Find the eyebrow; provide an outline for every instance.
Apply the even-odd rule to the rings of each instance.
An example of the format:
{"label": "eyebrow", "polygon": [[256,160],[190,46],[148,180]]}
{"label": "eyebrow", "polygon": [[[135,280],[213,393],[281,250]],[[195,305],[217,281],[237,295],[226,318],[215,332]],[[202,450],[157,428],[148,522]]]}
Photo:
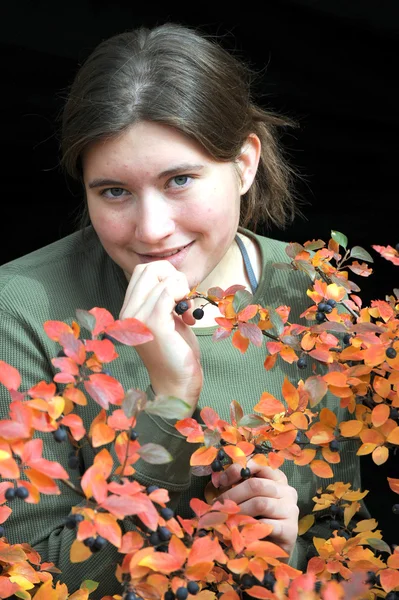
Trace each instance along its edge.
{"label": "eyebrow", "polygon": [[[157,178],[162,179],[166,177],[176,175],[180,173],[195,171],[199,171],[203,169],[204,165],[200,164],[182,163],[184,164],[177,165],[158,174]],[[99,178],[95,179],[88,183],[88,187],[91,189],[99,187],[108,186],[126,186],[129,184],[123,181],[105,178]]]}

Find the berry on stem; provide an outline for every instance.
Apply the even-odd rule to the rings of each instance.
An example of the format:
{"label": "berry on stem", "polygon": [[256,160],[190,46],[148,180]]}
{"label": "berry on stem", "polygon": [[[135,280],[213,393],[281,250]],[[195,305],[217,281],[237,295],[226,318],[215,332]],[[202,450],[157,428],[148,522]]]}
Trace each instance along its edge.
{"label": "berry on stem", "polygon": [[166,527],[160,526],[157,531],[159,537],[161,541],[165,542],[170,540],[172,535],[170,531]]}
{"label": "berry on stem", "polygon": [[397,356],[397,351],[392,347],[388,347],[385,353],[388,358],[393,359]]}
{"label": "berry on stem", "polygon": [[212,471],[217,472],[223,471],[223,466],[220,460],[214,460],[211,465],[211,467]]}
{"label": "berry on stem", "polygon": [[147,493],[150,494],[154,491],[158,490],[159,488],[160,487],[155,485],[151,485],[147,487]]}
{"label": "berry on stem", "polygon": [[61,443],[67,440],[68,434],[67,436],[67,431],[64,426],[60,426],[57,430],[53,432],[53,437],[54,439],[57,443]]}
{"label": "berry on stem", "polygon": [[320,323],[324,322],[325,320],[325,316],[323,312],[317,312],[316,315],[316,321]]}
{"label": "berry on stem", "polygon": [[199,592],[200,588],[197,582],[193,581],[189,581],[187,585],[187,589],[190,594],[195,595]]}
{"label": "berry on stem", "polygon": [[249,468],[242,468],[240,474],[241,478],[243,479],[247,479],[251,476],[251,472]]}
{"label": "berry on stem", "polygon": [[175,599],[175,595],[173,591],[171,590],[169,590],[165,592],[164,596],[164,600],[173,600]]}
{"label": "berry on stem", "polygon": [[4,536],[5,534],[5,528],[2,526],[0,526],[0,538]]}
{"label": "berry on stem", "polygon": [[15,495],[19,498],[24,500],[29,496],[29,492],[27,488],[24,486],[18,486],[15,491]]}
{"label": "berry on stem", "polygon": [[90,549],[93,551],[91,552],[97,552],[103,549],[107,543],[107,540],[103,537],[98,535],[95,539],[93,545]]}
{"label": "berry on stem", "polygon": [[305,369],[307,366],[307,362],[306,357],[300,357],[297,362],[297,365],[299,369]]}
{"label": "berry on stem", "polygon": [[338,452],[339,450],[339,442],[336,440],[332,440],[329,445],[329,449],[333,452]]}
{"label": "berry on stem", "polygon": [[203,318],[204,314],[204,310],[202,308],[198,308],[193,311],[193,317],[197,320],[199,320]]}
{"label": "berry on stem", "polygon": [[333,309],[336,306],[337,302],[333,299],[328,299],[326,304],[332,307]]}
{"label": "berry on stem", "polygon": [[138,436],[138,433],[133,429],[132,428],[129,432],[129,438],[132,442],[133,441],[137,440]]}
{"label": "berry on stem", "polygon": [[394,504],[392,507],[392,511],[395,515],[399,515],[399,504]]}
{"label": "berry on stem", "polygon": [[160,513],[163,519],[168,520],[174,517],[174,511],[171,509],[167,507],[165,507],[160,510]]}
{"label": "berry on stem", "polygon": [[176,596],[177,600],[186,600],[186,599],[188,596],[188,592],[187,588],[183,587],[179,587],[176,591]]}

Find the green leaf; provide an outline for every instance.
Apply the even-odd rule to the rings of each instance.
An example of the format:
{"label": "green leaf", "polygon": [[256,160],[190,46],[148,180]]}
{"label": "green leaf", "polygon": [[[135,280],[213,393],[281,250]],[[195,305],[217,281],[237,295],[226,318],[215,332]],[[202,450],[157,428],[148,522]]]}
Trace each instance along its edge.
{"label": "green leaf", "polygon": [[292,271],[295,270],[291,263],[272,263],[272,267],[282,270],[288,270]]}
{"label": "green leaf", "polygon": [[331,236],[333,239],[335,241],[341,246],[345,249],[347,248],[348,240],[347,236],[337,231],[332,230],[331,232]]}
{"label": "green leaf", "polygon": [[220,433],[217,431],[213,431],[207,428],[204,432],[204,445],[209,448],[210,447],[216,446],[220,441],[220,437],[221,439]]}
{"label": "green leaf", "polygon": [[136,417],[141,411],[145,409],[148,399],[146,393],[139,389],[130,388],[126,393],[122,403],[122,408],[124,413],[127,418]]}
{"label": "green leaf", "polygon": [[366,543],[372,547],[374,549],[382,552],[386,552],[391,555],[391,549],[387,543],[377,538],[367,538]]}
{"label": "green leaf", "polygon": [[249,291],[245,290],[238,290],[235,294],[233,302],[233,308],[236,314],[237,314],[247,306],[253,303],[253,295]]}
{"label": "green leaf", "polygon": [[91,333],[94,329],[96,324],[96,320],[95,316],[88,312],[88,311],[80,309],[77,309],[75,312],[77,321],[81,327],[90,331]]}
{"label": "green leaf", "polygon": [[267,306],[266,308],[269,312],[269,316],[270,320],[278,335],[281,335],[284,329],[284,324],[279,314],[271,307]]}
{"label": "green leaf", "polygon": [[80,589],[84,589],[89,591],[90,592],[94,591],[98,588],[99,584],[100,583],[90,580],[87,580],[83,581],[80,587]]}
{"label": "green leaf", "polygon": [[171,396],[159,395],[152,401],[148,402],[145,408],[145,412],[165,418],[170,419],[182,419],[191,415],[189,415],[191,408],[186,402],[178,398]]}
{"label": "green leaf", "polygon": [[295,259],[295,255],[296,256],[301,252],[305,250],[305,248],[300,244],[295,242],[291,242],[293,243],[288,244],[285,249],[286,254],[292,259]]}
{"label": "green leaf", "polygon": [[318,404],[326,394],[328,391],[328,386],[326,382],[318,376],[311,376],[306,379],[304,386],[305,390],[309,393],[310,399],[310,405],[312,408]]}
{"label": "green leaf", "polygon": [[295,264],[300,271],[304,272],[310,277],[313,282],[316,276],[316,271],[312,264],[304,260],[297,260],[296,259]]}
{"label": "green leaf", "polygon": [[355,258],[356,258],[370,262],[374,262],[374,261],[371,255],[363,248],[359,246],[355,246],[351,249],[350,256],[350,257]]}
{"label": "green leaf", "polygon": [[169,452],[162,446],[158,444],[152,443],[147,443],[140,447],[137,452],[143,460],[151,464],[164,464],[172,461],[174,459]]}
{"label": "green leaf", "polygon": [[249,414],[242,417],[242,419],[238,422],[238,426],[241,427],[256,428],[260,426],[265,425],[265,421],[259,416],[255,414]]}

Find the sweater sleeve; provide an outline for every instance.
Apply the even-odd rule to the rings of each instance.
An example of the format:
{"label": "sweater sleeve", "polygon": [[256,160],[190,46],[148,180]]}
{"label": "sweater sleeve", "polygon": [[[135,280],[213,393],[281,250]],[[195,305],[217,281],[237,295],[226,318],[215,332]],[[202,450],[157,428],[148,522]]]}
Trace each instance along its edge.
{"label": "sweater sleeve", "polygon": [[[120,593],[121,587],[115,576],[116,565],[122,558],[115,547],[109,543],[99,552],[94,554],[85,562],[71,564],[70,559],[70,549],[75,537],[75,531],[65,527],[64,520],[70,513],[73,506],[85,504],[81,496],[59,481],[60,495],[41,495],[38,505],[17,499],[9,503],[13,512],[4,524],[5,534],[10,543],[28,543],[38,551],[43,561],[53,562],[62,572],[58,579],[67,585],[70,593],[74,592],[86,578],[100,583],[98,589],[91,596],[94,600],[98,600],[105,595]],[[3,312],[0,316],[0,359],[10,364],[19,370],[22,378],[21,392],[42,381],[51,382],[53,375],[52,366],[47,357],[38,335],[25,322]],[[56,443],[50,433],[36,433],[35,437],[43,437],[43,455],[47,460],[59,462],[69,473],[71,482],[78,485],[81,474],[68,468],[68,456],[72,449],[68,442]],[[10,400],[8,390],[0,383],[0,419],[7,419]],[[133,529],[133,524],[126,519],[122,524],[123,532]]]}

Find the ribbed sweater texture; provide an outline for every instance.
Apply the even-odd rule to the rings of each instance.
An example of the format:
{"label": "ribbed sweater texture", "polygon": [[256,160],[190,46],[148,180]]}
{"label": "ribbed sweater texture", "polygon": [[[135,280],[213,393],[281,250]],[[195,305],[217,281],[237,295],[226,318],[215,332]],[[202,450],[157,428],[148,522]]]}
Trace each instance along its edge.
{"label": "ribbed sweater texture", "polygon": [[[0,267],[0,358],[18,369],[22,377],[21,389],[26,390],[41,381],[51,382],[57,371],[51,362],[61,348],[45,334],[43,323],[48,320],[59,320],[71,324],[76,318],[76,309],[106,308],[117,320],[128,283],[121,270],[106,254],[93,230],[89,227],[84,233],[77,232],[39,250]],[[62,495],[42,495],[39,505],[14,500],[12,517],[5,523],[6,535],[11,543],[28,542],[36,548],[44,561],[52,561],[62,570],[60,580],[66,583],[71,594],[85,578],[100,582],[99,588],[91,597],[96,600],[107,594],[119,594],[122,588],[114,576],[116,565],[123,558],[111,544],[84,563],[71,564],[69,558],[70,547],[76,532],[66,528],[63,521],[74,505],[81,504],[83,499],[61,483]],[[204,382],[198,409],[209,405],[228,421],[231,400],[239,401],[246,415],[251,412],[265,390],[283,401],[281,388],[285,375],[293,384],[313,374],[310,367],[304,371],[279,359],[271,371],[264,370],[265,349],[251,345],[243,356],[228,339],[218,342],[211,341],[215,327],[194,327],[200,345]],[[151,465],[142,461],[137,462],[137,479],[144,484],[156,484],[169,490],[172,505],[182,517],[190,517],[189,498],[203,497],[204,486],[210,478],[191,475],[189,463],[190,456],[197,446],[187,443],[173,426],[174,422],[142,413],[137,422],[140,443],[154,442],[165,446],[175,459],[166,465]],[[304,273],[276,269],[272,263],[289,261],[285,251],[286,243],[255,235],[246,230],[239,230],[259,243],[262,256],[262,274],[253,303],[274,307],[286,305],[291,307],[290,322],[304,322],[298,317],[310,302],[305,293],[310,281]],[[121,382],[125,390],[132,388],[147,389],[150,382],[146,371],[134,348],[117,344],[118,358],[109,365],[112,375]],[[311,512],[317,489],[334,481],[317,478],[308,467],[298,467],[287,460],[282,467],[291,485],[297,490],[301,515]],[[342,447],[340,464],[332,465],[335,481],[349,482],[357,490],[360,486],[360,471],[355,442],[347,441]],[[56,443],[50,434],[41,434],[44,440],[44,458],[59,462],[68,470],[72,482],[78,483],[80,474],[66,465],[71,448],[68,443]],[[331,532],[327,526],[317,525],[298,541],[290,562],[295,568],[306,569],[306,548],[313,535],[328,538]],[[101,409],[90,397],[87,406],[77,408],[87,429]],[[319,406],[327,406],[336,413],[339,421],[347,419],[346,411],[339,408],[339,399],[328,395]],[[8,391],[0,384],[0,418],[7,418],[10,399]],[[81,453],[82,471],[93,463],[94,451],[86,444]],[[123,531],[133,529],[131,522],[127,519],[123,524]]]}

